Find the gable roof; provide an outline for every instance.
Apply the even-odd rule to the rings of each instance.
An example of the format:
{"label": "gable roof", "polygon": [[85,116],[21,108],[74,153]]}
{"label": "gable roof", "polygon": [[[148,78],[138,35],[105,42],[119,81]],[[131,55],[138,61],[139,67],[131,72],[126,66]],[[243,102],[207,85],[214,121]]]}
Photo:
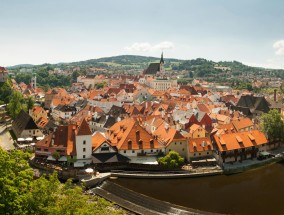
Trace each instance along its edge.
{"label": "gable roof", "polygon": [[151,63],[148,67],[144,72],[144,74],[155,75],[159,70],[160,72],[160,63]]}
{"label": "gable roof", "polygon": [[213,149],[210,138],[208,137],[203,137],[201,138],[189,138],[188,145],[189,146],[188,148],[189,152],[193,153],[196,152],[208,151],[213,150]]}
{"label": "gable roof", "polygon": [[177,140],[185,140],[185,138],[180,132],[173,128],[169,128],[169,127],[164,125],[164,123],[157,128],[153,134],[156,136],[157,136],[158,140],[162,142],[165,146],[168,146],[172,141]]}
{"label": "gable roof", "polygon": [[258,96],[248,95],[242,95],[238,102],[236,106],[238,107],[249,108],[252,113],[253,113],[256,111],[261,111],[267,113],[269,110],[269,104],[266,99],[262,96],[263,97]]}
{"label": "gable roof", "polygon": [[237,149],[245,148],[263,144],[266,144],[268,141],[264,134],[264,133],[261,132],[257,130],[252,130],[251,132],[247,131],[243,132],[232,133],[224,134],[215,134],[214,137],[216,143],[218,147],[219,151],[229,151]]}
{"label": "gable roof", "polygon": [[78,136],[83,135],[91,135],[92,133],[90,129],[89,125],[86,120],[85,118],[84,118],[81,123],[79,127],[78,128],[77,134]]}
{"label": "gable roof", "polygon": [[241,119],[240,119],[232,121],[232,123],[237,130],[249,127],[254,126],[253,122],[248,118],[243,118]]}
{"label": "gable roof", "polygon": [[21,110],[21,111],[13,122],[12,124],[13,128],[16,132],[16,133],[20,134],[21,133],[25,130],[38,129],[38,127],[30,115],[23,110]]}
{"label": "gable roof", "polygon": [[163,145],[159,144],[158,141],[153,138],[145,129],[138,124],[138,122],[133,119],[128,118],[116,123],[113,126],[107,130],[107,136],[113,146],[116,146],[118,150],[127,150],[142,149],[156,149],[163,148]]}

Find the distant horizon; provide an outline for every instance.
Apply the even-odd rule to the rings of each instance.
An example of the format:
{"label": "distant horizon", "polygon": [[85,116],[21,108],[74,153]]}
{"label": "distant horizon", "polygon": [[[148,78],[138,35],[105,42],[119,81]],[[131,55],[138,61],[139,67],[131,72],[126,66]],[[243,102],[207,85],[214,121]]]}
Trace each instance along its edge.
{"label": "distant horizon", "polygon": [[79,1],[75,0],[47,1],[28,0],[24,1],[17,0],[1,1],[0,38],[0,65],[7,67],[12,65],[27,64],[40,65],[46,63],[54,64],[60,62],[73,62],[101,58],[105,56],[132,55],[151,56],[159,56],[163,49],[167,58],[184,59],[191,59],[202,58],[214,61],[238,61],[251,66],[275,69],[284,69],[284,15],[283,11],[284,1],[249,0],[235,0],[231,1],[221,0],[181,0],[177,1],[167,0],[119,0],[85,0]]}
{"label": "distant horizon", "polygon": [[[49,63],[47,62],[38,64],[34,64],[28,63],[18,64],[6,66],[4,67],[9,68],[14,67],[27,65],[30,66],[40,66],[46,64],[54,65],[61,64],[69,64],[74,63],[87,61],[92,60],[96,60],[104,58],[118,57],[121,56],[132,56],[145,57],[149,57],[158,59],[161,57],[159,56],[157,57],[148,55],[144,55],[126,54],[120,54],[122,55],[105,56],[96,58],[92,58],[83,60],[78,60],[69,62],[65,62]],[[225,60],[215,61],[210,59],[202,58],[204,57],[199,57],[191,59],[182,59],[178,58],[166,57],[164,54],[164,59],[170,59],[186,61],[188,60],[203,59],[217,63],[222,62],[238,62],[251,67],[259,68],[277,70],[277,69],[284,70],[281,68],[271,68],[259,66],[250,65],[244,62],[243,62],[236,60]],[[166,65],[166,62],[165,63]]]}

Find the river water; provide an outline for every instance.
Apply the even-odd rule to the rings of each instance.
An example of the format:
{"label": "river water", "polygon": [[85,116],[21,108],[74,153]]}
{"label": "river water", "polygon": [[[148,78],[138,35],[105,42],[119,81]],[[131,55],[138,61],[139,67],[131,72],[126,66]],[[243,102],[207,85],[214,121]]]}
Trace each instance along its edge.
{"label": "river water", "polygon": [[205,177],[181,179],[131,179],[121,178],[112,181],[127,188],[146,195],[162,200],[179,205],[204,211],[215,212],[229,214],[265,214],[269,215],[280,214],[284,214],[284,162],[273,164],[268,166],[238,174],[228,176],[224,175]]}

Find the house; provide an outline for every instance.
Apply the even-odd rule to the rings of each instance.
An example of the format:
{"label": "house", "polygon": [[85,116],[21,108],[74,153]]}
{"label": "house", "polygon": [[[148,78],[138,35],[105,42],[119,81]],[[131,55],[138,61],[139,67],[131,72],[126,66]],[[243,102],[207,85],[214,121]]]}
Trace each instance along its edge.
{"label": "house", "polygon": [[63,121],[71,119],[71,118],[75,113],[76,115],[76,107],[67,105],[58,105],[53,111],[52,115],[54,119],[54,120],[58,121],[63,120]]}
{"label": "house", "polygon": [[184,136],[191,138],[196,138],[205,137],[207,132],[206,131],[202,126],[197,124],[193,124],[189,129],[189,133]]}
{"label": "house", "polygon": [[116,123],[111,127],[107,130],[106,135],[107,139],[110,141],[111,145],[116,147],[118,152],[119,153],[131,159],[130,163],[137,161],[137,157],[143,157],[147,160],[147,156],[155,159],[155,163],[157,163],[156,155],[165,153],[164,146],[155,139],[141,126],[140,126],[138,122],[133,119],[128,118]]}
{"label": "house", "polygon": [[65,125],[60,126],[52,132],[42,140],[36,143],[35,158],[44,158],[50,161],[54,161],[53,153],[58,152],[60,155],[59,162],[67,162],[67,164],[76,167],[82,167],[87,164],[91,163],[92,147],[92,134],[89,127],[87,122],[84,119],[79,126],[71,124]]}
{"label": "house", "polygon": [[240,118],[242,119],[233,120],[232,123],[237,132],[247,131],[251,131],[251,130],[255,129],[254,123],[250,120],[252,119],[246,118]]}
{"label": "house", "polygon": [[248,117],[252,117],[253,118],[257,116],[259,116],[263,113],[265,113],[269,112],[270,108],[269,109],[269,104],[266,99],[262,96],[246,95],[242,95],[237,104],[235,105],[237,106],[232,106],[230,107],[234,110],[237,110],[241,112]]}
{"label": "house", "polygon": [[157,141],[159,142],[165,146],[165,152],[167,155],[170,151],[174,151],[178,153],[183,157],[186,158],[187,156],[187,141],[185,137],[178,131],[174,128],[170,128],[169,125],[162,123],[153,133],[155,139],[159,140]]}
{"label": "house", "polygon": [[205,127],[206,130],[209,131],[212,129],[212,120],[208,114],[203,112],[197,112],[196,115],[195,115],[199,123],[197,123]]}
{"label": "house", "polygon": [[41,118],[45,118],[46,119],[48,118],[47,113],[42,107],[38,106],[34,106],[33,108],[29,110],[29,114],[33,119],[35,122],[39,122],[37,121]]}
{"label": "house", "polygon": [[266,151],[268,141],[264,134],[260,131],[256,130],[246,131],[234,133],[215,134],[213,139],[215,148],[216,149],[213,154],[216,159],[218,160],[219,164],[227,163],[231,163],[248,159],[252,159],[257,157],[260,152]]}
{"label": "house", "polygon": [[213,152],[213,148],[210,137],[201,137],[197,138],[189,138],[188,141],[188,150],[187,159],[188,161],[192,161],[207,158],[212,158]]}
{"label": "house", "polygon": [[213,113],[210,113],[209,115],[213,121],[214,122],[218,124],[229,124],[231,121],[231,117],[226,115]]}
{"label": "house", "polygon": [[23,110],[21,110],[21,111],[13,122],[12,125],[12,129],[17,138],[31,138],[42,137],[43,135],[42,131],[40,130],[30,115]]}
{"label": "house", "polygon": [[104,133],[97,132],[93,135],[92,140],[92,148],[93,152],[92,157],[92,162],[96,164],[111,164],[128,163],[130,159],[118,153],[116,147],[113,147],[110,142],[106,138],[104,134]]}

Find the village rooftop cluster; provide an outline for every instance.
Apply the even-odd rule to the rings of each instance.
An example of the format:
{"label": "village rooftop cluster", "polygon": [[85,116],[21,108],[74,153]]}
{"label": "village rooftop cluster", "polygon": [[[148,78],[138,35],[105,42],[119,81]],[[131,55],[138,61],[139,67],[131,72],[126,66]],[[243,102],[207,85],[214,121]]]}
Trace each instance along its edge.
{"label": "village rooftop cluster", "polygon": [[[272,98],[255,95],[247,91],[234,91],[229,87],[215,86],[211,83],[194,80],[190,85],[180,85],[164,69],[164,60],[162,55],[159,63],[152,63],[138,75],[117,75],[91,74],[78,77],[76,82],[67,90],[62,88],[52,88],[46,92],[36,85],[36,76],[32,76],[31,84],[17,83],[12,78],[13,88],[26,96],[34,96],[37,102],[35,106],[27,112],[21,111],[12,124],[12,130],[15,136],[14,144],[19,148],[32,146],[35,151],[35,160],[46,163],[56,163],[66,167],[84,168],[89,165],[114,166],[136,164],[158,165],[158,158],[167,154],[172,151],[179,153],[188,163],[198,165],[222,165],[226,163],[234,163],[267,155],[267,150],[276,146],[270,144],[265,134],[260,131],[259,117],[270,110],[277,109],[283,115],[283,106],[278,101],[276,90]],[[8,77],[8,71],[0,66],[0,81],[5,82]],[[94,89],[97,83],[104,83],[103,87],[99,89]]]}

